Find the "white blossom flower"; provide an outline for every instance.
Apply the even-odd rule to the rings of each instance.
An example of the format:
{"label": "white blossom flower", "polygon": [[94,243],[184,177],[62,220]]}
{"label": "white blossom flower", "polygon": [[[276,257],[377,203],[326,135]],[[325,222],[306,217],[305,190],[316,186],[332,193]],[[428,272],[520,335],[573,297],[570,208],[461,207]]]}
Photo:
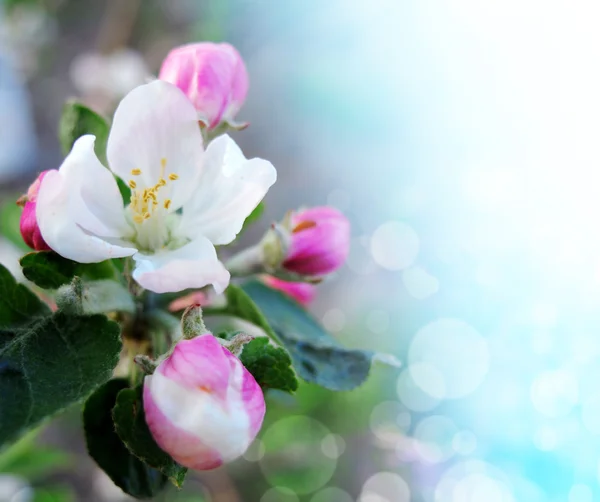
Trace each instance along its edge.
{"label": "white blossom flower", "polygon": [[[229,244],[241,229],[245,219],[262,199],[276,179],[276,171],[270,162],[260,159],[247,160],[233,140],[225,135],[213,140],[204,153],[195,107],[178,88],[167,82],[155,81],[136,88],[123,99],[116,110],[107,148],[108,163],[112,173],[101,164],[94,152],[94,136],[86,135],[78,139],[59,170],[46,173],[38,194],[36,215],[41,233],[48,246],[62,256],[81,263],[91,263],[113,258],[132,256],[136,264],[132,276],[142,287],[158,293],[174,292],[189,288],[198,288],[211,284],[219,293],[228,286],[229,273],[218,259],[214,245]],[[124,207],[113,173],[128,183],[131,190],[131,203]]]}

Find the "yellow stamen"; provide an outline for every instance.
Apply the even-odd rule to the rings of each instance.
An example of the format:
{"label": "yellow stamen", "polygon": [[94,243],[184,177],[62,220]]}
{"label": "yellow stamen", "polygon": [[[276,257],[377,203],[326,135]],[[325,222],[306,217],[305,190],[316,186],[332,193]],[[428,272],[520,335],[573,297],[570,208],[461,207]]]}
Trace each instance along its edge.
{"label": "yellow stamen", "polygon": [[170,199],[166,199],[164,202],[164,207],[165,209],[169,209],[171,202],[171,200]]}
{"label": "yellow stamen", "polygon": [[152,215],[148,212],[145,212],[143,216],[143,219],[149,219],[151,216]]}
{"label": "yellow stamen", "polygon": [[133,218],[135,222],[139,224],[143,222],[144,219],[142,215],[138,214],[136,214]]}
{"label": "yellow stamen", "polygon": [[165,179],[164,178],[160,178],[158,182],[157,187],[161,187],[166,185],[167,183]]}
{"label": "yellow stamen", "polygon": [[128,184],[129,184],[129,186],[133,191],[136,187],[137,186],[135,181],[134,180],[130,180]]}
{"label": "yellow stamen", "polygon": [[142,174],[142,173],[141,169],[137,168],[131,170],[131,175],[137,176]]}
{"label": "yellow stamen", "polygon": [[180,177],[176,174],[174,173],[170,173],[172,174],[168,174],[170,175],[168,176],[170,180],[174,181],[178,179]]}
{"label": "yellow stamen", "polygon": [[164,169],[165,168],[167,163],[167,159],[163,157],[162,159],[161,157],[161,167]]}

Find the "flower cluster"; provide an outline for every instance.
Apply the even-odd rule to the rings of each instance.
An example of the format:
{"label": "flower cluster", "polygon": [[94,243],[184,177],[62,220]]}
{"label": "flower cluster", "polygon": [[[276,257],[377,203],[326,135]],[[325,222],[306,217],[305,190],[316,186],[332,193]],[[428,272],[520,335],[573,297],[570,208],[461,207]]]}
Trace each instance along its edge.
{"label": "flower cluster", "polygon": [[[233,277],[256,276],[265,284],[307,305],[315,298],[316,284],[343,265],[348,253],[350,228],[347,218],[333,207],[318,207],[291,211],[268,229],[260,243],[232,255],[226,246],[233,242],[275,181],[278,174],[270,162],[259,158],[248,159],[226,131],[246,126],[234,122],[248,92],[248,74],[240,54],[229,44],[199,43],[176,48],[164,59],[158,79],[129,91],[115,110],[106,149],[107,165],[103,165],[96,153],[96,138],[89,133],[77,138],[60,168],[42,172],[20,202],[23,206],[20,228],[24,241],[36,251],[49,251],[81,265],[125,258],[125,276],[142,311],[146,305],[144,291],[154,294],[187,292],[170,304],[173,312],[200,302],[205,306],[217,303]],[[184,316],[183,339],[172,338],[172,347],[153,361],[143,351],[136,360],[144,367],[143,404],[147,425],[157,444],[177,462],[192,469],[210,469],[241,456],[260,430],[265,411],[264,392],[230,345],[206,331],[197,306],[190,306]],[[193,330],[189,324],[194,315],[199,321]],[[222,261],[219,254],[230,255]]]}

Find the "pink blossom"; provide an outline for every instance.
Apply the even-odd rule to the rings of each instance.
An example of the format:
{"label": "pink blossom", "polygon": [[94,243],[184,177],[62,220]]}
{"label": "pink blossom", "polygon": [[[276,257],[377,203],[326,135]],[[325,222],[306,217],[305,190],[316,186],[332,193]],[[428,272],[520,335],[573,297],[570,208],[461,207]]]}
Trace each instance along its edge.
{"label": "pink blossom", "polygon": [[262,279],[265,284],[272,288],[280,291],[293,298],[301,304],[306,306],[312,302],[316,294],[316,287],[312,284],[300,282],[290,282],[279,279],[275,277],[266,275]]}
{"label": "pink blossom", "polygon": [[159,78],[175,85],[181,89],[193,103],[199,114],[199,118],[208,124],[211,130],[224,121],[232,121],[244,102],[247,94],[249,84],[246,67],[238,51],[232,45],[225,43],[219,44],[204,42],[181,46],[174,49],[167,55],[160,69]]}
{"label": "pink blossom", "polygon": [[322,206],[299,211],[292,214],[291,219],[291,229],[290,246],[282,266],[290,272],[308,276],[321,276],[332,272],[339,268],[345,261],[349,253],[350,231],[350,224],[346,217],[336,209],[326,206]]}
{"label": "pink blossom", "polygon": [[265,413],[265,403],[262,391],[253,377],[236,357],[219,343],[210,333],[192,339],[179,341],[171,354],[159,366],[153,374],[145,377],[144,386],[144,409],[148,426],[158,445],[178,462],[191,469],[200,470],[213,469],[242,455],[259,432]]}
{"label": "pink blossom", "polygon": [[26,244],[37,251],[50,250],[50,248],[46,243],[41,234],[36,216],[37,196],[43,179],[50,170],[47,170],[42,172],[29,188],[25,197],[23,198],[24,202],[23,211],[20,220],[20,232]]}

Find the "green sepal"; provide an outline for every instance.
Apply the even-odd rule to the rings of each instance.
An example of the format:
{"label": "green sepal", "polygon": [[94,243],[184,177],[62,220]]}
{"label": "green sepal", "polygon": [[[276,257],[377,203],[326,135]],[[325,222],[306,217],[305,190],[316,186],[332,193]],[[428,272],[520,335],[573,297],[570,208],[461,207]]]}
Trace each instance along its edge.
{"label": "green sepal", "polygon": [[240,358],[242,363],[253,376],[257,382],[264,390],[271,389],[276,389],[288,392],[293,392],[297,390],[298,386],[298,382],[294,371],[291,366],[292,362],[289,355],[285,349],[271,345],[268,338],[264,337],[259,337],[244,345]]}

